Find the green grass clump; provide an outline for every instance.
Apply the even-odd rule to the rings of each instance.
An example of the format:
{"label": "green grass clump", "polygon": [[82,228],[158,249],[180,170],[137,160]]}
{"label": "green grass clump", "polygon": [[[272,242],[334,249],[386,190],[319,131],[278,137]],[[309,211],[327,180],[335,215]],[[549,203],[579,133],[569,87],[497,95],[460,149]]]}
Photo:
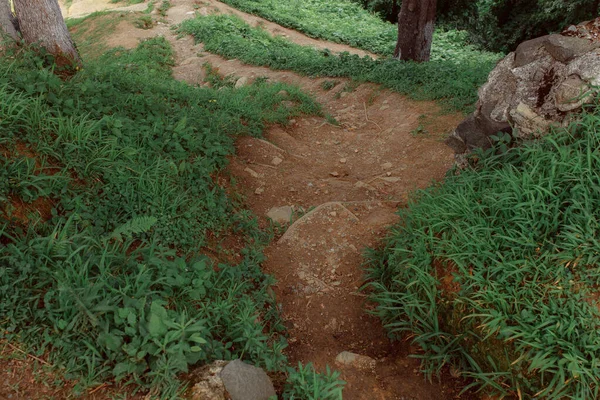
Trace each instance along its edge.
{"label": "green grass clump", "polygon": [[[227,157],[234,152],[235,135],[260,135],[267,123],[283,123],[296,114],[321,112],[314,101],[294,87],[278,84],[257,84],[234,90],[190,87],[171,78],[172,50],[164,37],[144,41],[134,50],[115,49],[92,62],[70,79],[62,80],[51,72],[52,59],[25,50],[0,60],[0,186],[0,338],[23,343],[32,354],[45,355],[66,379],[77,379],[80,389],[111,379],[137,384],[171,397],[179,388],[176,376],[195,364],[240,357],[270,370],[282,369],[287,364],[281,350],[286,344],[274,300],[267,290],[273,279],[260,271],[261,249],[270,234],[259,230],[255,218],[228,197],[226,191],[213,180],[227,164]],[[209,257],[224,237],[235,233],[243,243],[238,260],[230,265]],[[296,106],[281,105],[286,100]]]}
{"label": "green grass clump", "polygon": [[251,27],[237,17],[226,15],[209,15],[187,20],[180,25],[179,32],[193,35],[200,42],[204,42],[204,50],[232,58],[236,58],[250,64],[265,66],[275,69],[292,70],[310,76],[337,77],[350,77],[357,80],[374,82],[419,100],[442,100],[456,110],[468,110],[477,99],[477,88],[485,82],[496,61],[496,56],[485,56],[481,53],[476,57],[447,60],[440,59],[425,63],[401,62],[393,59],[375,60],[345,53],[339,55],[295,44],[281,37],[274,37],[262,29]]}
{"label": "green grass clump", "polygon": [[597,300],[600,274],[600,111],[597,107],[567,129],[557,130],[540,141],[509,149],[504,140],[496,147],[498,154],[482,153],[473,158],[474,168],[463,171],[460,175],[449,174],[443,183],[419,193],[405,210],[400,210],[401,222],[393,228],[382,249],[372,252],[368,274],[373,301],[378,305],[376,312],[392,336],[410,335],[423,350],[423,367],[430,373],[438,372],[445,364],[452,364],[466,377],[474,378],[474,385],[499,394],[522,398],[573,399],[598,398],[600,370],[600,317]]}
{"label": "green grass clump", "polygon": [[172,7],[172,5],[170,1],[168,0],[162,0],[162,1],[156,8],[157,12],[162,16],[164,17],[167,16],[168,9]]}
{"label": "green grass clump", "polygon": [[327,367],[325,373],[320,373],[316,372],[312,364],[302,365],[300,362],[297,369],[288,368],[288,376],[287,383],[284,390],[283,397],[284,400],[342,400],[342,392],[345,382],[339,379],[340,372],[333,372]]}

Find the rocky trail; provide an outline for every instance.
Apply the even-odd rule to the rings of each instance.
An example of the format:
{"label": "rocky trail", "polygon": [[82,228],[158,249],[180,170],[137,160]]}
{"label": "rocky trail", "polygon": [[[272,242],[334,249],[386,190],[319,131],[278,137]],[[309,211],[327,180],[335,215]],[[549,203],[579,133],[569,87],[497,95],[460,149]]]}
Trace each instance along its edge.
{"label": "rocky trail", "polygon": [[[162,34],[173,44],[176,55],[175,78],[194,84],[204,85],[206,62],[224,76],[233,75],[240,86],[259,77],[294,84],[313,95],[340,125],[332,125],[326,118],[304,117],[290,121],[288,126],[271,126],[262,139],[247,137],[238,139],[236,155],[230,158],[229,174],[237,181],[236,189],[245,196],[247,206],[267,224],[267,214],[283,225],[292,220],[286,231],[266,249],[265,271],[275,276],[277,283],[274,289],[290,334],[288,356],[293,364],[313,362],[320,370],[327,365],[339,370],[347,383],[343,398],[350,400],[365,399],[429,400],[467,398],[458,395],[463,384],[448,374],[439,382],[429,383],[419,371],[419,361],[408,356],[416,351],[408,342],[390,342],[378,319],[366,313],[366,295],[359,289],[363,283],[364,251],[366,247],[377,246],[389,225],[397,221],[396,210],[404,205],[410,193],[442,178],[453,162],[453,152],[443,144],[443,137],[461,121],[463,115],[443,114],[435,103],[413,101],[372,84],[358,84],[339,78],[331,90],[323,90],[323,82],[332,80],[307,78],[291,72],[251,66],[204,52],[201,44],[196,45],[191,37],[178,38],[170,27],[198,13],[234,13],[253,25],[260,25],[273,34],[285,36],[296,43],[364,55],[368,53],[344,45],[316,40],[258,17],[241,12],[217,1],[171,0],[172,6],[161,23],[148,30],[137,29],[124,19],[106,39],[109,46],[134,47],[140,39]],[[72,0],[71,7],[62,8],[66,15],[84,15],[98,9],[102,2]],[[362,357],[340,355],[343,351],[354,353]],[[139,12],[140,4],[132,9]]]}

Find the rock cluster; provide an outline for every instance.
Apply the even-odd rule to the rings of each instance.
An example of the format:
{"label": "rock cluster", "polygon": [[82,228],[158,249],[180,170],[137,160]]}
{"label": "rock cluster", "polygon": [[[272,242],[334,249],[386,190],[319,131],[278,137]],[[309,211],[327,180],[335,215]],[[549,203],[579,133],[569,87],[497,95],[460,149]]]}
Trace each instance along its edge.
{"label": "rock cluster", "polygon": [[468,117],[459,125],[446,142],[458,154],[468,153],[475,148],[491,146],[490,136],[503,132],[515,132],[521,138],[529,138],[541,136],[548,131],[551,126],[564,126],[568,124],[573,113],[580,110],[582,105],[592,100],[594,91],[593,87],[600,84],[600,40],[591,40],[586,36],[578,37],[576,32],[584,32],[579,25],[571,28],[571,36],[556,34],[548,35],[521,43],[516,50],[501,60],[490,74],[487,83],[479,89],[479,98],[475,112]]}

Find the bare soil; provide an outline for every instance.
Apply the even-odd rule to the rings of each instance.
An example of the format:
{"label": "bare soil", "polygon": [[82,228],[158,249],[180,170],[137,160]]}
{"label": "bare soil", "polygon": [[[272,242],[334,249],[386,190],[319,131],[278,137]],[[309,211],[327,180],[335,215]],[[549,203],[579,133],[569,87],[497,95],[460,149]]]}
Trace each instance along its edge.
{"label": "bare soil", "polygon": [[[245,137],[238,140],[235,155],[231,157],[228,171],[237,183],[236,190],[245,196],[247,206],[267,225],[266,213],[273,207],[292,206],[296,211],[294,221],[266,250],[265,271],[277,277],[275,292],[290,334],[287,353],[292,363],[312,362],[321,370],[327,365],[340,370],[347,384],[344,399],[403,399],[428,400],[477,398],[469,394],[458,396],[464,383],[446,373],[440,381],[428,382],[419,370],[419,361],[408,356],[420,352],[408,342],[389,341],[379,319],[366,312],[373,307],[360,289],[364,282],[364,249],[377,246],[390,225],[398,221],[396,213],[415,189],[425,188],[434,180],[441,180],[453,161],[452,151],[443,144],[443,137],[464,118],[459,114],[445,114],[436,103],[415,101],[372,84],[357,84],[340,78],[331,90],[322,89],[326,79],[313,79],[290,72],[252,66],[207,53],[189,37],[177,38],[169,27],[197,13],[233,13],[254,25],[260,25],[273,34],[281,34],[300,44],[364,55],[370,54],[343,45],[315,40],[257,17],[236,10],[215,0],[170,0],[173,5],[162,23],[149,30],[140,30],[123,20],[114,31],[107,33],[106,41],[111,46],[134,47],[139,39],[162,34],[173,44],[176,54],[175,78],[197,85],[205,85],[203,64],[208,63],[225,76],[246,77],[250,83],[258,77],[294,84],[313,95],[340,125],[320,117],[303,117],[290,121],[289,125],[269,127],[263,139]],[[336,364],[336,356],[343,351],[350,351],[374,358],[375,367],[364,369]],[[0,399],[6,392],[0,375]]]}

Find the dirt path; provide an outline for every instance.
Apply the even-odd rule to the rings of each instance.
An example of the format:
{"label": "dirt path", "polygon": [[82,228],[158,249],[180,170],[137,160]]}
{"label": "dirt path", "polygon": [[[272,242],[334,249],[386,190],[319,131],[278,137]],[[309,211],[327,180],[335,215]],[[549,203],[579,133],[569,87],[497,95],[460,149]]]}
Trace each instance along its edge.
{"label": "dirt path", "polygon": [[[202,45],[194,46],[191,37],[172,41],[177,54],[176,76],[191,83],[201,84],[200,65],[207,62],[224,74],[251,79],[259,77],[296,84],[314,95],[329,113],[341,124],[337,128],[322,118],[299,118],[286,127],[274,126],[265,135],[265,140],[244,137],[238,141],[236,156],[231,158],[230,171],[237,181],[239,190],[246,195],[248,206],[262,218],[273,208],[290,206],[299,214],[317,207],[289,227],[285,235],[267,248],[265,270],[278,278],[275,290],[291,335],[288,354],[293,362],[312,362],[320,368],[330,365],[342,371],[342,376],[348,383],[344,393],[344,399],[408,399],[431,400],[456,398],[457,390],[454,384],[427,384],[419,371],[419,362],[407,356],[412,350],[407,343],[390,343],[377,318],[365,314],[365,295],[358,290],[363,282],[363,251],[366,246],[376,246],[390,224],[397,222],[396,209],[405,203],[408,194],[416,188],[426,187],[432,179],[441,179],[452,163],[452,152],[441,143],[442,136],[460,121],[461,115],[440,115],[438,107],[433,103],[415,102],[374,85],[364,84],[352,89],[349,81],[340,79],[332,90],[323,90],[322,85],[327,79],[312,79],[289,72],[249,66],[213,55],[202,54]],[[283,31],[295,42],[313,45],[314,40],[244,13],[234,12],[252,24],[261,24],[274,34]],[[363,368],[336,363],[336,356],[344,350],[371,357],[375,362]],[[167,15],[173,24],[189,15],[190,2],[176,1]],[[211,0],[207,9],[230,13],[232,8]],[[413,134],[424,120],[430,133],[422,136]],[[342,48],[318,43],[338,52]]]}
{"label": "dirt path", "polygon": [[[273,34],[283,34],[296,43],[364,55],[368,53],[342,45],[315,40],[257,17],[236,10],[217,1],[171,0],[173,7],[168,10],[166,21],[150,30],[140,30],[123,20],[110,35],[107,42],[112,46],[134,47],[139,39],[163,34],[172,44],[176,53],[175,78],[194,84],[205,85],[203,64],[208,63],[222,74],[246,78],[250,82],[258,77],[299,85],[314,96],[341,125],[333,126],[325,118],[305,117],[290,121],[290,126],[273,126],[265,134],[265,139],[245,138],[238,139],[236,156],[231,157],[229,171],[238,183],[237,190],[246,196],[247,206],[267,224],[266,213],[277,207],[293,207],[295,221],[281,238],[267,247],[264,268],[278,280],[275,291],[290,333],[289,356],[292,362],[312,362],[321,369],[328,365],[341,371],[343,379],[348,382],[344,395],[344,399],[400,399],[435,400],[459,398],[460,384],[448,377],[440,383],[428,383],[419,371],[419,362],[407,356],[416,351],[407,343],[389,341],[378,319],[365,313],[365,296],[359,289],[363,282],[364,248],[378,244],[389,225],[397,221],[396,209],[404,204],[411,191],[428,186],[433,179],[441,179],[453,162],[452,151],[442,143],[442,137],[461,120],[462,115],[441,115],[438,105],[428,102],[416,102],[372,84],[355,85],[347,80],[312,79],[289,72],[251,66],[204,52],[201,44],[195,45],[191,37],[177,38],[169,27],[199,13],[232,12],[254,25],[260,25]],[[369,357],[374,361],[359,366],[336,363],[336,356],[345,350]],[[325,82],[335,86],[329,90],[322,89]]]}
{"label": "dirt path", "polygon": [[123,3],[115,3],[110,0],[73,0],[69,1],[65,0],[59,0],[59,4],[64,18],[78,18],[86,16],[94,12],[107,10],[114,11],[126,11],[137,12],[145,10],[147,7],[147,3],[140,3],[128,6],[124,6]]}

